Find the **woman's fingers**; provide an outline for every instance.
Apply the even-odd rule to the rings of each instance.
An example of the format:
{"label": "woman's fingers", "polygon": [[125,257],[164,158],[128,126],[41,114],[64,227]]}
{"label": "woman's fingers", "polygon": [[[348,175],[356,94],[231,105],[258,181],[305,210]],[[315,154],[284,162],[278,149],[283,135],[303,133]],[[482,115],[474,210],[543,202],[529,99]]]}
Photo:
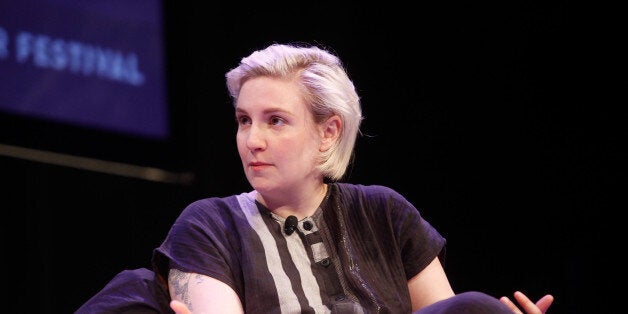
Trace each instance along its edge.
{"label": "woman's fingers", "polygon": [[499,300],[509,308],[513,311],[513,313],[519,314],[523,314],[521,311],[508,297],[504,296],[499,299]]}
{"label": "woman's fingers", "polygon": [[[526,295],[519,291],[514,292],[514,297],[517,302],[519,306],[518,306],[508,298],[509,297],[504,296],[499,299],[502,303],[509,307],[515,314],[541,314],[545,313],[553,302],[554,298],[552,295],[548,294],[544,296],[535,303],[532,302]],[[523,311],[518,307],[520,306],[523,310]]]}

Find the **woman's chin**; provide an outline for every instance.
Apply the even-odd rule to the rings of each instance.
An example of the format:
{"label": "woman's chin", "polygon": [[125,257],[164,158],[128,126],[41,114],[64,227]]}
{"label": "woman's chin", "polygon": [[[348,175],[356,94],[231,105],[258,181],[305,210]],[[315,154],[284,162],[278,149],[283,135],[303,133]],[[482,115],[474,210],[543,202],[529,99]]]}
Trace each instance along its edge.
{"label": "woman's chin", "polygon": [[249,180],[249,182],[253,189],[262,194],[268,193],[275,189],[276,189],[276,185],[264,180],[260,180],[256,179],[254,180]]}

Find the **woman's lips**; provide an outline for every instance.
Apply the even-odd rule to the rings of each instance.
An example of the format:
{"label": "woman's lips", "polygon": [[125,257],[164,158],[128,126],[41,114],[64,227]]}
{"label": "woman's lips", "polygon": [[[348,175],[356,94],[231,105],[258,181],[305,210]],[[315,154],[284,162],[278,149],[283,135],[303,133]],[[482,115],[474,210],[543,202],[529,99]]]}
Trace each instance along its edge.
{"label": "woman's lips", "polygon": [[249,167],[253,170],[257,171],[262,170],[270,165],[269,163],[257,162],[251,162],[250,164],[249,162]]}

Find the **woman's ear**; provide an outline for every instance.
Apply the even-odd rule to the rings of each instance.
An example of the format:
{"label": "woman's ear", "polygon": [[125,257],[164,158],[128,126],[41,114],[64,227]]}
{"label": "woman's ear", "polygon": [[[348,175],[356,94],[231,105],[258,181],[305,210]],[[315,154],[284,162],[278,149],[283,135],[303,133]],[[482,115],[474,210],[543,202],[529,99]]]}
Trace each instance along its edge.
{"label": "woman's ear", "polygon": [[340,135],[342,127],[342,121],[338,115],[334,115],[328,119],[320,125],[321,135],[321,144],[319,150],[322,152],[326,151],[331,148]]}

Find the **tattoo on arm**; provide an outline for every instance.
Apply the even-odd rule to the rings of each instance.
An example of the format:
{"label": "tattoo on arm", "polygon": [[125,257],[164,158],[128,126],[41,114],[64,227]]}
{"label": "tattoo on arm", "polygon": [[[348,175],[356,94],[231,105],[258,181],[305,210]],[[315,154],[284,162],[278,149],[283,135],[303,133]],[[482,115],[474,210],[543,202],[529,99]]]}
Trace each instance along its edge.
{"label": "tattoo on arm", "polygon": [[[189,292],[189,285],[192,274],[190,273],[186,273],[176,269],[170,269],[168,277],[168,281],[171,289],[176,297],[182,301],[186,305],[190,311],[193,311],[192,303],[191,302]],[[194,277],[199,277],[198,275]]]}
{"label": "tattoo on arm", "polygon": [[196,284],[200,284],[204,282],[204,276],[200,274],[195,274]]}

